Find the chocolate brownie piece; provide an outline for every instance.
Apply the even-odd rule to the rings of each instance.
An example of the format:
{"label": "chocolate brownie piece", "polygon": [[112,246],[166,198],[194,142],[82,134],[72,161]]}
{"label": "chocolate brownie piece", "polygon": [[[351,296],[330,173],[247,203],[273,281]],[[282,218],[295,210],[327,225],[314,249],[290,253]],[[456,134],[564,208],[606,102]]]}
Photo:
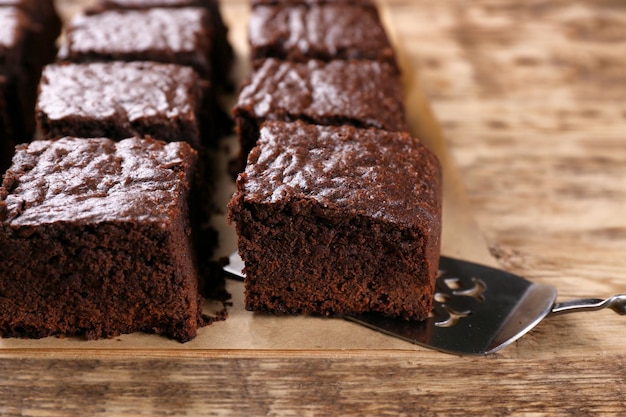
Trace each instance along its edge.
{"label": "chocolate brownie piece", "polygon": [[34,123],[28,124],[28,115],[23,113],[26,107],[24,102],[27,98],[28,82],[29,77],[26,73],[25,62],[26,51],[32,40],[32,30],[36,27],[23,11],[15,7],[0,7],[0,76],[4,77],[3,100],[5,104],[5,109],[8,113],[4,119],[2,128],[9,139],[24,137],[27,142],[34,130]]}
{"label": "chocolate brownie piece", "polygon": [[216,0],[96,0],[95,4],[88,9],[91,11],[96,12],[109,9],[145,9],[157,7],[172,7],[176,8],[183,7],[205,7],[211,10],[214,10],[219,7],[219,2]]}
{"label": "chocolate brownie piece", "polygon": [[214,75],[215,82],[217,86],[223,86],[227,89],[233,89],[233,84],[231,79],[230,72],[234,59],[234,51],[228,39],[228,28],[222,17],[218,0],[98,0],[94,6],[88,9],[87,13],[91,14],[100,13],[106,10],[125,10],[138,9],[161,8],[202,7],[208,11],[208,17],[210,24],[210,29],[214,32],[215,40],[211,53],[211,64]]}
{"label": "chocolate brownie piece", "polygon": [[270,121],[263,125],[258,145],[251,153],[246,171],[238,177],[236,191],[229,205],[229,219],[235,222],[239,240],[239,252],[245,263],[246,309],[281,314],[300,313],[326,315],[352,314],[371,311],[394,317],[417,320],[425,319],[431,310],[439,256],[441,225],[441,168],[435,155],[407,134],[376,129],[361,129],[350,126],[315,126],[301,122],[289,123]]}
{"label": "chocolate brownie piece", "polygon": [[62,24],[60,17],[57,12],[54,4],[54,0],[0,0],[0,6],[13,6],[18,7],[27,13],[36,22],[42,25],[51,33],[56,33],[56,37],[60,32]]}
{"label": "chocolate brownie piece", "polygon": [[0,7],[0,74],[5,75],[13,75],[21,73],[23,62],[23,57],[26,53],[24,50],[29,29],[34,27],[32,22],[25,13],[18,8],[14,7]]}
{"label": "chocolate brownie piece", "polygon": [[336,59],[367,59],[385,61],[397,67],[395,55],[375,7],[364,7],[347,4],[331,4],[297,5],[262,5],[254,7],[249,22],[249,40],[253,62],[258,63],[258,60],[271,57],[280,59],[303,62],[312,59],[328,61]]}
{"label": "chocolate brownie piece", "polygon": [[371,7],[375,7],[375,0],[250,0],[251,5],[255,7],[259,5],[284,5],[305,4],[309,5],[318,4],[347,4],[365,6]]}
{"label": "chocolate brownie piece", "polygon": [[34,24],[29,27],[33,32],[37,43],[33,44],[34,49],[30,50],[38,53],[28,53],[26,58],[30,58],[33,62],[39,62],[40,66],[51,61],[55,58],[56,52],[55,42],[57,37],[61,34],[62,23],[61,19],[55,8],[53,0],[0,0],[0,7],[10,6],[19,8],[28,16]]}
{"label": "chocolate brownie piece", "polygon": [[[39,26],[37,29],[47,46],[50,42],[54,43],[55,39],[59,36],[62,26],[62,22],[54,4],[54,0],[0,0],[0,6],[14,6],[19,8],[25,12]],[[56,50],[50,51],[47,49],[37,49],[38,54],[31,54],[35,58],[45,56],[46,62],[50,62],[54,57]]]}
{"label": "chocolate brownie piece", "polygon": [[4,77],[6,81],[5,98],[8,117],[3,127],[8,138],[21,142],[30,140],[34,132],[35,125],[34,116],[34,106],[39,78],[42,66],[53,57],[56,50],[54,44],[55,38],[51,35],[44,32],[44,28],[27,14],[22,7],[0,7],[0,76]]}
{"label": "chocolate brownie piece", "polygon": [[117,142],[107,139],[64,138],[57,141],[36,141],[19,147],[0,190],[0,281],[0,334],[4,337],[45,337],[51,335],[83,335],[89,340],[138,331],[152,332],[166,335],[184,342],[194,338],[199,325],[203,324],[201,309],[202,299],[198,293],[198,277],[190,235],[188,200],[196,162],[196,153],[188,144],[133,138]]}
{"label": "chocolate brownie piece", "polygon": [[288,121],[301,120],[320,125],[352,125],[356,127],[374,127],[392,131],[407,131],[402,85],[394,66],[384,62],[361,60],[335,61],[327,62],[312,60],[305,63],[287,62],[269,58],[265,61],[250,77],[243,85],[233,112],[239,136],[243,162],[258,138],[260,124],[266,120],[277,120]]}
{"label": "chocolate brownie piece", "polygon": [[214,40],[214,35],[208,24],[208,16],[206,8],[155,8],[143,10],[112,10],[90,15],[78,15],[68,24],[66,41],[62,44],[59,59],[73,62],[118,61],[151,61],[192,66],[204,79],[212,80],[210,58]]}
{"label": "chocolate brownie piece", "polygon": [[167,142],[186,141],[196,148],[201,148],[199,117],[202,103],[200,81],[197,74],[190,67],[150,62],[114,62],[110,63],[62,64],[49,65],[43,71],[36,111],[37,121],[44,139],[56,139],[66,136],[89,137],[107,137],[117,140],[132,136],[150,136]]}
{"label": "chocolate brownie piece", "polygon": [[13,155],[15,143],[12,138],[8,136],[8,131],[9,119],[6,98],[6,79],[4,76],[0,76],[0,173],[4,173],[10,164]]}

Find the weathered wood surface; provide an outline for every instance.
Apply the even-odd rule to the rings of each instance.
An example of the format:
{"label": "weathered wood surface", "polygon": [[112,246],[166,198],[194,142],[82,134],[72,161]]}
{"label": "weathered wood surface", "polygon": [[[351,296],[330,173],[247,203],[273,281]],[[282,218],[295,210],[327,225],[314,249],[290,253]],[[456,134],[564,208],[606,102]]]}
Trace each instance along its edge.
{"label": "weathered wood surface", "polygon": [[474,214],[494,253],[504,265],[533,279],[556,284],[564,296],[583,296],[591,293],[606,294],[626,287],[626,3],[619,1],[413,1],[399,2],[393,9],[396,27],[401,31],[414,67],[442,125],[474,207]]}
{"label": "weathered wood surface", "polygon": [[209,416],[237,415],[248,416],[455,416],[479,415],[484,416],[523,415],[575,416],[623,415],[624,386],[614,383],[616,373],[624,369],[624,357],[620,363],[605,357],[590,358],[586,361],[578,359],[528,359],[510,358],[468,359],[400,354],[393,357],[356,353],[335,356],[293,355],[193,358],[102,358],[22,358],[10,362],[10,371],[22,373],[10,381],[0,380],[0,395],[3,399],[2,415],[37,416],[102,416],[107,415],[140,416],[204,415]]}
{"label": "weathered wood surface", "polygon": [[[503,267],[537,281],[556,285],[562,297],[603,296],[626,291],[626,15],[624,1],[495,0],[395,0],[389,2],[392,20],[409,59],[440,121],[459,168],[479,226],[491,250]],[[0,416],[96,415],[394,415],[551,415],[574,416],[623,415],[626,409],[626,319],[607,311],[550,318],[514,345],[486,358],[461,358],[425,350],[411,351],[200,351],[173,352],[12,350],[0,353]]]}

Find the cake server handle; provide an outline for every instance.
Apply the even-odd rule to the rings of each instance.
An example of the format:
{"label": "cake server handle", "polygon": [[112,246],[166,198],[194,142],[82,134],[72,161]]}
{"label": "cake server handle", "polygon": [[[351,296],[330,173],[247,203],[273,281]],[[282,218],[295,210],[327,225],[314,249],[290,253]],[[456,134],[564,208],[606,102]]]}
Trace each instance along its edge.
{"label": "cake server handle", "polygon": [[567,301],[555,304],[551,311],[552,315],[583,311],[594,311],[609,308],[621,315],[626,315],[626,294],[618,294],[606,299],[580,299]]}

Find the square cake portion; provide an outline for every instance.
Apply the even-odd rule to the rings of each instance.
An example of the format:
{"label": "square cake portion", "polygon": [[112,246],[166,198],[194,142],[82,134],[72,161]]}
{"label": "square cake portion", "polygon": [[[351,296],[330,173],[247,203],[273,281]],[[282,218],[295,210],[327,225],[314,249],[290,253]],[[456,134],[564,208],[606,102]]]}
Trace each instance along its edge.
{"label": "square cake portion", "polygon": [[117,140],[133,136],[149,136],[169,142],[187,141],[196,149],[201,148],[200,119],[202,92],[199,78],[192,68],[178,65],[149,62],[113,62],[111,63],[61,64],[48,65],[43,71],[36,111],[37,121],[44,139],[57,139],[65,136],[88,137],[106,137]]}
{"label": "square cake portion", "polygon": [[317,4],[351,4],[364,6],[375,7],[375,0],[250,0],[251,5],[255,7],[259,5],[272,5],[295,4],[310,4],[308,5]]}
{"label": "square cake portion", "polygon": [[249,41],[251,48],[251,57],[256,66],[263,58],[276,58],[285,60],[302,62],[312,59],[328,61],[336,59],[366,59],[384,61],[396,67],[396,58],[376,8],[344,3],[325,3],[327,4],[260,5],[253,8],[249,23]]}
{"label": "square cake portion", "polygon": [[259,127],[264,120],[296,121],[301,120],[318,125],[351,125],[357,127],[373,127],[393,131],[407,131],[402,83],[394,67],[386,62],[363,60],[334,61],[328,62],[312,60],[305,63],[289,62],[271,58],[266,60],[249,78],[243,85],[233,112],[241,146],[242,162],[255,144],[259,134]]}
{"label": "square cake portion", "polygon": [[171,8],[194,7],[202,7],[206,9],[208,13],[209,29],[214,35],[214,43],[211,49],[211,64],[216,87],[221,86],[231,90],[233,86],[230,73],[234,59],[234,51],[228,39],[228,29],[222,17],[219,0],[99,0],[86,12],[89,14],[95,14],[107,10],[137,10],[155,8]]}
{"label": "square cake portion", "polygon": [[31,30],[35,25],[25,12],[16,7],[0,7],[0,75],[3,79],[4,85],[2,91],[7,116],[3,121],[1,128],[5,131],[6,140],[12,140],[30,141],[35,127],[32,109],[28,114],[27,109],[28,104],[34,102],[35,92],[32,88],[32,79],[34,75],[30,75],[26,63],[27,52],[33,43],[33,34]]}
{"label": "square cake portion", "polygon": [[97,14],[79,15],[72,19],[67,28],[67,35],[59,53],[59,59],[72,62],[121,61],[150,61],[192,66],[205,80],[212,80],[211,56],[214,40],[214,32],[209,26],[208,9],[197,7],[186,8],[153,8],[141,10],[109,10]]}
{"label": "square cake portion", "polygon": [[377,311],[387,316],[416,320],[425,320],[431,310],[439,259],[441,226],[441,167],[435,155],[406,133],[390,132],[372,128],[361,129],[350,126],[316,126],[301,122],[289,123],[270,121],[263,124],[258,144],[249,155],[247,168],[238,178],[236,191],[229,205],[229,219],[235,223],[239,239],[239,252],[245,263],[245,303],[248,310],[284,314],[343,315]]}
{"label": "square cake portion", "polygon": [[[36,29],[44,37],[53,42],[60,34],[62,26],[62,22],[54,4],[54,0],[0,0],[0,6],[12,6],[20,8],[23,11],[35,22],[40,26]],[[47,60],[51,60],[55,56],[46,56]],[[40,55],[48,52],[38,51],[41,53],[35,55]]]}
{"label": "square cake portion", "polygon": [[[26,29],[31,32],[32,42],[29,46],[30,53],[26,54],[25,58],[33,65],[40,70],[43,65],[54,60],[57,50],[56,51],[55,41],[61,32],[62,24],[60,17],[56,10],[53,0],[0,0],[0,8],[4,8],[15,7],[24,13],[29,19],[31,23],[27,25]],[[37,53],[32,53],[32,51],[37,51]]]}
{"label": "square cake portion", "polygon": [[219,0],[95,0],[94,4],[87,9],[87,12],[91,14],[100,12],[104,10],[127,9],[139,9],[162,8],[200,7],[203,7],[211,11],[219,11]]}
{"label": "square cake portion", "polygon": [[7,86],[6,77],[0,75],[0,173],[4,173],[11,163],[12,158],[15,151],[16,142],[17,138],[11,135],[11,119],[9,115],[10,106],[6,96]]}
{"label": "square cake portion", "polygon": [[206,7],[212,9],[219,6],[218,0],[96,0],[92,10],[105,9],[122,9],[126,8],[131,9],[135,9],[159,7]]}
{"label": "square cake portion", "polygon": [[12,139],[7,137],[7,129],[6,129],[9,118],[7,112],[7,105],[5,93],[6,91],[6,78],[0,75],[0,172],[4,172],[10,164],[14,150],[14,144]]}
{"label": "square cake portion", "polygon": [[0,194],[0,335],[4,337],[45,337],[51,335],[83,335],[89,340],[138,331],[158,333],[183,341],[191,340],[202,323],[201,300],[198,291],[198,275],[191,243],[188,202],[196,161],[196,153],[186,142],[167,143],[150,139],[131,138],[117,142],[107,139],[63,138],[57,141],[35,141],[27,145],[19,145],[11,167],[5,175]]}
{"label": "square cake portion", "polygon": [[61,21],[54,4],[54,0],[0,0],[0,6],[14,6],[23,10],[32,17],[34,21],[50,28],[50,30],[56,31],[58,35],[61,28]]}
{"label": "square cake portion", "polygon": [[[35,130],[34,108],[37,91],[37,86],[43,65],[53,59],[56,52],[55,39],[58,34],[58,26],[56,31],[43,26],[44,20],[43,12],[30,14],[27,6],[31,2],[23,1],[3,1],[7,4],[11,4],[15,6],[3,6],[2,0],[0,0],[0,75],[5,81],[4,100],[7,105],[8,118],[2,122],[6,137],[17,142],[30,141]],[[36,20],[35,18],[42,19],[42,23]]]}

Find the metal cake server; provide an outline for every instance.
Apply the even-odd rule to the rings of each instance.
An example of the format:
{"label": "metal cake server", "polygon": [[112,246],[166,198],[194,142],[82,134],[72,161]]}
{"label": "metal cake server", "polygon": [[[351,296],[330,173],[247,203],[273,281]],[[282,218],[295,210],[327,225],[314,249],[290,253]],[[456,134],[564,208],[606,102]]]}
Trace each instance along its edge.
{"label": "metal cake server", "polygon": [[[496,352],[514,342],[532,329],[546,316],[581,311],[590,311],[610,308],[622,315],[626,315],[626,294],[616,295],[607,299],[584,299],[555,303],[557,291],[553,286],[533,283],[521,277],[501,270],[470,262],[441,256],[432,313],[428,319],[420,322],[395,319],[372,313],[344,316],[348,320],[409,342],[448,353],[464,355],[484,355]],[[224,267],[225,272],[238,279],[244,278],[242,261],[236,251],[229,258],[229,264]]]}

